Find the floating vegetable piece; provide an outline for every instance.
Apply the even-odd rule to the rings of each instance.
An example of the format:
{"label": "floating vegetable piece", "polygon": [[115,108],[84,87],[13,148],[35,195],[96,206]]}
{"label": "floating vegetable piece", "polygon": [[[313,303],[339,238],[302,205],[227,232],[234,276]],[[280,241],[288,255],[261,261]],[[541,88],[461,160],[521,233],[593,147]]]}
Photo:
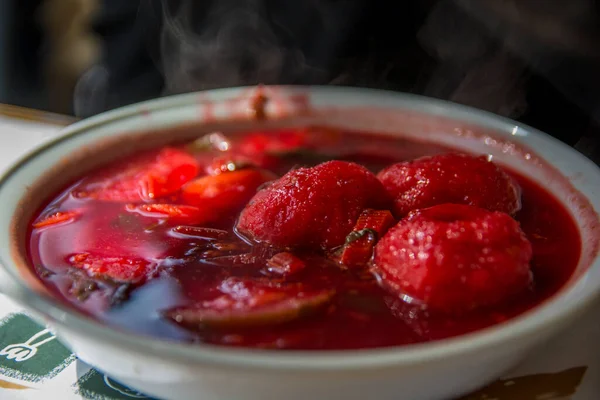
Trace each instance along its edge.
{"label": "floating vegetable piece", "polygon": [[262,184],[271,180],[276,179],[276,176],[267,171],[255,169],[245,169],[237,171],[219,174],[219,175],[201,177],[189,183],[182,188],[182,198],[185,203],[200,208],[209,214],[212,219],[218,218],[222,215],[236,211],[248,202]]}
{"label": "floating vegetable piece", "polygon": [[182,242],[179,238],[166,236],[159,241],[153,240],[157,233],[155,228],[167,227],[166,221],[144,217],[136,213],[125,211],[125,204],[104,204],[97,208],[104,206],[111,211],[100,218],[81,219],[68,226],[71,230],[70,243],[64,243],[59,240],[55,242],[57,246],[62,246],[65,256],[82,253],[88,253],[98,257],[121,257],[146,260],[161,259],[168,255],[170,249]]}
{"label": "floating vegetable piece", "polygon": [[61,224],[70,222],[75,220],[79,216],[79,212],[75,211],[68,211],[64,212],[57,212],[38,221],[33,223],[33,227],[37,229]]}
{"label": "floating vegetable piece", "polygon": [[254,133],[246,136],[239,142],[232,145],[231,150],[216,158],[210,163],[206,169],[208,174],[218,174],[224,172],[246,168],[250,166],[267,169],[274,169],[280,167],[282,163],[281,157],[293,152],[301,151],[308,142],[306,133],[303,131],[286,131]]}
{"label": "floating vegetable piece", "polygon": [[369,229],[375,232],[380,239],[396,222],[390,211],[386,210],[365,209],[361,214],[358,219],[354,228],[354,231],[358,231],[366,229]]}
{"label": "floating vegetable piece", "polygon": [[136,286],[131,283],[118,282],[106,276],[92,276],[86,271],[82,269],[75,268],[68,270],[68,275],[71,280],[71,285],[69,289],[69,293],[83,303],[94,293],[98,291],[102,292],[108,296],[108,306],[113,307],[118,306],[129,299],[130,292]]}
{"label": "floating vegetable piece", "polygon": [[359,231],[354,231],[348,235],[348,239],[346,243],[342,248],[339,258],[339,262],[349,267],[354,267],[363,266],[367,264],[371,258],[373,253],[373,249],[377,241],[377,236],[375,231],[368,229],[364,229]]}
{"label": "floating vegetable piece", "polygon": [[170,222],[176,223],[197,224],[202,223],[211,219],[209,210],[202,210],[197,207],[185,205],[163,204],[144,204],[138,205],[130,204],[126,206],[126,211],[137,213],[147,217],[151,217],[168,220]]}
{"label": "floating vegetable piece", "polygon": [[378,239],[382,237],[392,225],[396,222],[389,210],[380,210],[366,209],[359,217],[353,231],[346,237],[346,242],[341,251],[340,262],[346,266],[353,267],[364,265],[371,259],[373,253],[373,249]]}
{"label": "floating vegetable piece", "polygon": [[212,301],[193,307],[180,308],[168,311],[165,315],[169,318],[180,324],[191,327],[230,328],[235,328],[281,324],[312,315],[322,309],[328,304],[334,295],[334,291],[301,292],[291,293],[283,291],[277,292],[259,290],[248,299],[242,300],[235,300],[228,296],[220,297]]}
{"label": "floating vegetable piece", "polygon": [[73,193],[75,197],[90,198],[107,201],[133,202],[156,199],[173,193],[180,189],[185,183],[197,176],[199,168],[195,159],[189,153],[173,148],[167,147],[155,153],[147,153],[119,163],[101,174],[94,176],[84,181],[80,189]]}
{"label": "floating vegetable piece", "polygon": [[263,168],[268,169],[277,166],[279,162],[278,158],[262,152],[258,153],[253,151],[248,152],[244,150],[243,140],[241,147],[237,145],[232,144],[227,137],[219,133],[213,133],[204,136],[191,143],[186,148],[197,157],[206,174],[211,175],[217,175],[222,173],[229,172],[251,167]]}
{"label": "floating vegetable piece", "polygon": [[99,289],[98,283],[96,282],[95,278],[90,276],[86,271],[79,269],[71,269],[68,274],[71,281],[71,285],[69,289],[69,293],[74,296],[80,301],[84,301],[88,299],[90,295]]}
{"label": "floating vegetable piece", "polygon": [[116,282],[129,283],[138,283],[150,278],[156,270],[156,264],[146,260],[122,257],[103,257],[97,256],[87,253],[81,253],[70,256],[68,260],[73,267],[86,271],[91,277],[108,278]]}
{"label": "floating vegetable piece", "polygon": [[186,183],[195,177],[198,173],[199,169],[195,159],[186,153],[175,149],[165,149],[159,155],[156,162],[146,171],[145,176],[141,179],[142,195],[142,199],[156,199],[175,192],[181,188]]}
{"label": "floating vegetable piece", "polygon": [[208,240],[214,240],[226,238],[230,233],[224,230],[203,227],[187,226],[181,226],[174,227],[172,231],[176,236],[180,236],[184,237],[201,239]]}
{"label": "floating vegetable piece", "polygon": [[306,266],[305,262],[300,259],[294,255],[290,253],[286,252],[282,252],[277,254],[271,258],[267,261],[267,265],[268,271],[280,275],[286,276],[295,274],[303,270]]}
{"label": "floating vegetable piece", "polygon": [[248,168],[255,167],[260,167],[255,162],[248,158],[242,156],[232,155],[226,155],[214,158],[211,164],[206,168],[206,172],[210,175],[218,175],[222,173],[237,171]]}

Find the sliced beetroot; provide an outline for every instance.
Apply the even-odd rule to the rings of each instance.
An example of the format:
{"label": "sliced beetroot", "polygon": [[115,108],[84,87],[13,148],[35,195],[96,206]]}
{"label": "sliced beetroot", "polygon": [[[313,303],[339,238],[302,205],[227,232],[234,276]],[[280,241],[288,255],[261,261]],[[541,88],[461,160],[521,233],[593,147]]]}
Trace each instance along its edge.
{"label": "sliced beetroot", "polygon": [[382,237],[392,225],[396,222],[389,210],[377,210],[367,209],[361,213],[353,230],[346,238],[346,242],[340,252],[339,257],[339,261],[343,264],[349,267],[355,267],[367,264],[373,254],[373,249],[378,239]]}
{"label": "sliced beetroot", "polygon": [[395,224],[395,220],[390,211],[386,210],[365,209],[361,214],[358,219],[354,228],[354,231],[359,231],[365,229],[373,230],[378,236],[380,238],[386,233],[389,228]]}
{"label": "sliced beetroot", "polygon": [[130,212],[137,213],[143,216],[165,220],[171,223],[190,224],[200,224],[208,221],[213,217],[208,210],[203,210],[197,207],[185,205],[169,204],[162,203],[160,204],[141,204],[137,205],[133,204],[128,204],[125,209]]}
{"label": "sliced beetroot", "polygon": [[312,315],[320,310],[330,302],[335,292],[329,290],[303,291],[300,286],[280,287],[270,287],[262,283],[233,279],[224,281],[220,290],[223,294],[212,300],[206,301],[189,306],[173,309],[166,312],[165,316],[180,324],[190,327],[231,328],[281,324]]}
{"label": "sliced beetroot", "polygon": [[161,241],[151,240],[156,235],[146,230],[158,224],[155,219],[124,210],[120,213],[108,213],[101,218],[77,221],[79,224],[77,234],[72,236],[72,240],[68,245],[69,253],[88,253],[103,257],[122,257],[134,259],[152,259],[163,258],[173,246],[177,244],[178,239],[168,237]]}
{"label": "sliced beetroot", "polygon": [[278,165],[279,161],[277,157],[266,153],[246,153],[240,148],[238,144],[234,145],[228,138],[219,133],[211,133],[200,138],[189,144],[186,148],[194,155],[206,175],[217,175],[238,170],[252,167],[257,168],[269,169]]}
{"label": "sliced beetroot", "polygon": [[194,154],[201,153],[199,154],[209,153],[212,151],[224,152],[228,151],[231,147],[231,141],[226,136],[221,133],[217,132],[213,132],[205,135],[195,140],[187,145],[186,147],[188,151]]}
{"label": "sliced beetroot", "polygon": [[96,175],[87,178],[73,195],[82,198],[91,198],[104,201],[133,202],[157,199],[173,193],[180,189],[185,183],[196,177],[199,171],[199,167],[195,159],[188,153],[174,148],[166,147],[157,152],[146,153],[122,161]]}
{"label": "sliced beetroot", "polygon": [[167,312],[166,316],[178,323],[189,327],[235,328],[281,324],[312,315],[320,310],[329,303],[333,296],[333,292],[327,291],[321,291],[310,293],[298,293],[294,295],[284,292],[271,294],[264,299],[258,300],[259,305],[251,306],[247,304],[235,302],[231,303],[226,299],[220,298],[213,302],[205,303],[199,306],[174,309]]}
{"label": "sliced beetroot", "polygon": [[278,275],[287,276],[295,274],[305,269],[306,267],[306,263],[291,253],[287,252],[283,252],[275,255],[267,261],[267,267],[268,271],[274,273]]}
{"label": "sliced beetroot", "polygon": [[219,175],[225,173],[237,171],[249,168],[253,168],[262,167],[259,163],[255,162],[252,158],[230,152],[216,157],[211,161],[205,169],[208,175]]}
{"label": "sliced beetroot", "polygon": [[376,243],[377,238],[373,231],[365,229],[360,231],[353,231],[348,237],[349,239],[343,247],[339,256],[339,262],[344,265],[352,268],[367,265],[373,254],[373,249]]}
{"label": "sliced beetroot", "polygon": [[226,238],[229,234],[227,231],[218,229],[203,227],[188,226],[180,225],[173,228],[172,231],[175,236],[183,238],[187,238],[209,240],[215,240],[222,239]]}
{"label": "sliced beetroot", "polygon": [[181,196],[184,202],[188,205],[196,207],[203,211],[207,218],[207,222],[211,222],[237,211],[246,205],[262,184],[277,178],[275,175],[267,171],[256,169],[242,169],[216,175],[204,176],[191,181],[182,188]]}
{"label": "sliced beetroot", "polygon": [[209,250],[208,254],[204,254],[206,260],[212,264],[226,266],[236,266],[253,265],[258,264],[261,260],[255,255],[251,253],[233,254],[223,254],[223,252],[216,250],[217,251]]}
{"label": "sliced beetroot", "polygon": [[70,256],[68,261],[72,267],[85,271],[91,277],[102,279],[109,279],[115,282],[124,283],[140,283],[148,279],[155,273],[157,266],[155,263],[139,258],[113,257],[106,257],[85,253],[81,253]]}
{"label": "sliced beetroot", "polygon": [[62,224],[74,221],[80,214],[80,212],[72,210],[74,211],[57,212],[41,219],[40,219],[33,223],[33,227],[38,229]]}

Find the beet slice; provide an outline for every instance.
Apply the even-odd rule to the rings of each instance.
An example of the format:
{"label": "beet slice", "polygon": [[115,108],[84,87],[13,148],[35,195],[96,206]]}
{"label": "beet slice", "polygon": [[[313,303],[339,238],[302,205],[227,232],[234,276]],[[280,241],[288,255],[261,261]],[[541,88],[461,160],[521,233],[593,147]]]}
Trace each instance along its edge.
{"label": "beet slice", "polygon": [[368,209],[363,211],[358,219],[353,231],[347,236],[345,245],[343,246],[339,260],[343,264],[349,267],[364,266],[371,258],[373,254],[373,249],[376,243],[387,231],[391,226],[396,223],[390,211],[386,210],[378,210]]}
{"label": "beet slice", "polygon": [[147,201],[163,197],[176,192],[187,182],[197,176],[199,168],[195,159],[189,154],[175,148],[166,147],[157,152],[144,153],[124,160],[101,172],[86,178],[73,194],[80,198],[91,198],[104,201],[119,202],[137,202],[141,200]]}
{"label": "beet slice", "polygon": [[286,276],[295,274],[305,269],[306,263],[291,253],[286,252],[282,252],[277,254],[271,258],[267,261],[267,265],[268,271],[278,275],[282,275]]}
{"label": "beet slice", "polygon": [[65,223],[71,222],[78,218],[81,212],[73,210],[74,211],[57,212],[42,219],[40,219],[33,223],[33,227],[37,229],[46,227],[59,225]]}
{"label": "beet slice", "polygon": [[333,291],[300,292],[292,293],[281,291],[264,293],[245,301],[235,300],[228,296],[223,296],[211,301],[189,307],[182,307],[167,311],[165,316],[182,325],[190,327],[235,328],[282,324],[312,315],[321,310],[329,303],[334,295]]}
{"label": "beet slice", "polygon": [[209,210],[201,210],[200,208],[186,205],[168,204],[163,203],[161,204],[129,204],[125,207],[128,212],[136,213],[146,217],[149,217],[167,221],[173,223],[187,224],[191,225],[204,222],[210,220],[212,216],[210,214]]}
{"label": "beet slice", "polygon": [[90,277],[108,278],[116,282],[133,283],[138,283],[146,280],[155,272],[157,267],[155,263],[139,258],[115,257],[106,257],[85,253],[75,254],[68,258],[68,262],[75,268],[86,271]]}

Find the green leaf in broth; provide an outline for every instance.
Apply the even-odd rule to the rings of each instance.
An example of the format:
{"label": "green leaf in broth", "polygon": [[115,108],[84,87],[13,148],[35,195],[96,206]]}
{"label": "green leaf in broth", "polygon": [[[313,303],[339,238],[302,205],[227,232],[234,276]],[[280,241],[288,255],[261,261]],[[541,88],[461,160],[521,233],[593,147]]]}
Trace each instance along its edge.
{"label": "green leaf in broth", "polygon": [[354,231],[349,234],[346,238],[345,244],[349,244],[363,237],[368,236],[374,241],[376,241],[378,236],[378,234],[375,230],[367,228],[358,231]]}

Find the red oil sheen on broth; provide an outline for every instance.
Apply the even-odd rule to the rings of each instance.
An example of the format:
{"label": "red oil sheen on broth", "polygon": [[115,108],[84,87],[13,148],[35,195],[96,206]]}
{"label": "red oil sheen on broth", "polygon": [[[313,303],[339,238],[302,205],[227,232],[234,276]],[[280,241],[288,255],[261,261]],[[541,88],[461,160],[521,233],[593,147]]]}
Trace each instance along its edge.
{"label": "red oil sheen on broth", "polygon": [[[522,208],[515,216],[533,247],[532,271],[534,276],[532,288],[498,306],[458,315],[437,314],[409,304],[383,288],[368,268],[345,268],[325,252],[275,249],[265,244],[253,244],[239,237],[234,230],[239,213],[261,184],[299,166],[312,166],[333,159],[357,162],[375,173],[394,163],[451,151],[446,148],[362,133],[337,132],[313,128],[270,133],[269,137],[280,138],[274,145],[258,133],[233,135],[228,139],[231,151],[226,154],[201,143],[170,146],[165,153],[159,148],[141,157],[142,164],[130,167],[124,176],[110,176],[131,160],[110,165],[74,183],[53,197],[34,218],[29,235],[29,255],[32,267],[51,292],[80,311],[116,328],[166,339],[234,346],[282,349],[357,349],[404,345],[452,337],[501,323],[532,308],[558,291],[572,274],[579,260],[581,247],[579,232],[569,214],[549,192],[522,176],[511,174],[522,188]],[[217,309],[227,301],[257,290],[261,293],[252,302],[272,302],[275,306],[252,315],[234,314],[231,320],[221,320]],[[186,324],[169,317],[171,310],[189,309],[200,303],[215,305],[217,311],[206,316],[215,324]],[[187,191],[176,190],[172,183],[201,178],[217,168],[223,174],[238,173],[233,191],[223,191],[227,180],[207,179],[188,184]],[[187,200],[196,198],[196,191],[227,194],[192,206]],[[285,295],[304,292],[300,305],[287,301]],[[262,168],[259,175],[247,172],[246,166],[256,164]],[[235,325],[236,318],[250,318],[257,324]],[[192,167],[187,155],[197,161],[197,170]],[[212,212],[207,212],[200,204],[210,204]],[[279,323],[264,324],[271,317]],[[164,174],[169,175],[169,183],[161,180]],[[187,205],[176,209],[165,205]],[[148,166],[148,159],[159,160]]]}

